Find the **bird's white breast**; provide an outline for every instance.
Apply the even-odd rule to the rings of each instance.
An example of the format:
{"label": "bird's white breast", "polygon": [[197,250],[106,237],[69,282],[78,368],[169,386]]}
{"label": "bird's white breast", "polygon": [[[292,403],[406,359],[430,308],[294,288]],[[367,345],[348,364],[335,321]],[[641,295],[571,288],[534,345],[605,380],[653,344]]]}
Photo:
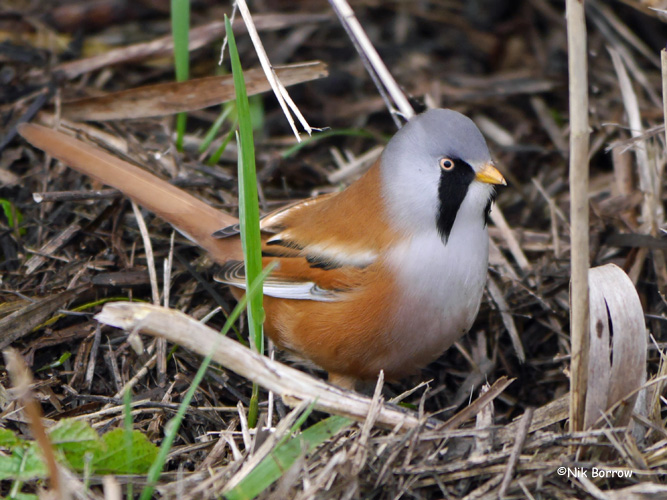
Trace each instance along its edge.
{"label": "bird's white breast", "polygon": [[408,359],[415,359],[415,364],[424,365],[434,360],[464,334],[472,325],[478,311],[487,276],[488,260],[488,233],[478,212],[468,219],[464,209],[459,214],[446,245],[436,230],[415,234],[389,252],[388,263],[394,270],[400,292],[399,304],[395,311],[395,319],[390,336],[391,347],[389,357],[385,362],[387,372],[392,364],[404,362]]}

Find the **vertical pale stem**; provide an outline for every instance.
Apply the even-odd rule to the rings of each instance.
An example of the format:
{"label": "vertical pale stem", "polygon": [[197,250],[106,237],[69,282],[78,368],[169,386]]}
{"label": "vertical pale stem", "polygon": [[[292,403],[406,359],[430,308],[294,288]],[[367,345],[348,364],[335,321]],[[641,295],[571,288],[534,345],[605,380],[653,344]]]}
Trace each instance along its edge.
{"label": "vertical pale stem", "polygon": [[663,108],[665,131],[665,145],[667,149],[667,49],[662,49],[661,52],[662,79],[663,104]]}
{"label": "vertical pale stem", "polygon": [[571,315],[570,320],[571,342],[571,372],[570,431],[575,432],[583,429],[586,390],[588,374],[589,318],[589,298],[588,279],[589,257],[589,222],[588,189],[589,177],[588,154],[589,142],[587,76],[587,51],[584,0],[567,0],[566,9],[568,48],[570,132],[570,185],[571,205],[570,209],[571,223]]}

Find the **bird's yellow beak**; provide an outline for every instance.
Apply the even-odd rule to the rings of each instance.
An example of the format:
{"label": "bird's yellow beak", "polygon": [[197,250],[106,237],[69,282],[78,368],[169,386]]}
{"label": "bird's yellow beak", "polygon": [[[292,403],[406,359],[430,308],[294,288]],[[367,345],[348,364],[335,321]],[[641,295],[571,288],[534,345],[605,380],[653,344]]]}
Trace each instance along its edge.
{"label": "bird's yellow beak", "polygon": [[490,163],[484,165],[482,170],[477,173],[475,179],[478,181],[485,183],[497,185],[507,185],[506,181],[502,174]]}

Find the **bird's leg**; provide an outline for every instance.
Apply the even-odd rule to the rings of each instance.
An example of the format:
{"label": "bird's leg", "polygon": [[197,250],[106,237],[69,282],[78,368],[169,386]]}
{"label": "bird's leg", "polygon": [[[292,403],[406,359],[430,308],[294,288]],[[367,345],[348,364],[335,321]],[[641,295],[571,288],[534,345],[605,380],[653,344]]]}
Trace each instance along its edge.
{"label": "bird's leg", "polygon": [[355,391],[356,385],[358,381],[355,377],[329,372],[328,375],[328,382],[331,384],[347,390]]}

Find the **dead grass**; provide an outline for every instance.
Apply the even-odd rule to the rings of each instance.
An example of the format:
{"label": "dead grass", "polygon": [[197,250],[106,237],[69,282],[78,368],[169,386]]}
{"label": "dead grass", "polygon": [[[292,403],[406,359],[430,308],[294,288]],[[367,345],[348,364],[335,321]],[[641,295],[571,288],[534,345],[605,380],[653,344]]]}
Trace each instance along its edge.
{"label": "dead grass", "polygon": [[[664,417],[664,361],[666,289],[663,179],[666,152],[659,53],[666,25],[644,0],[587,1],[590,126],[590,265],[614,263],[626,270],[639,294],[651,338],[646,361],[651,382],[644,396],[646,413],[633,415],[631,430],[613,427],[610,419],[594,431],[567,432],[570,357],[568,285],[570,277],[567,46],[562,2],[527,0],[519,2],[354,2],[353,7],[394,77],[415,100],[462,111],[477,121],[510,185],[500,193],[491,229],[491,286],[472,332],[418,377],[384,385],[382,399],[390,400],[424,381],[431,381],[403,397],[411,413],[411,425],[374,425],[383,419],[377,396],[366,417],[295,463],[265,496],[276,498],[498,498],[501,491],[510,498],[642,498],[666,496],[667,436]],[[116,296],[151,301],[146,254],[129,201],[85,179],[15,138],[15,126],[22,121],[56,122],[65,117],[81,118],[72,101],[174,80],[167,41],[168,13],[141,1],[100,12],[84,3],[33,1],[0,21],[5,35],[0,103],[3,120],[0,198],[9,200],[24,217],[20,231],[1,218],[0,345],[18,348],[36,376],[32,391],[42,406],[47,424],[66,417],[82,418],[101,430],[122,425],[122,390],[132,386],[134,426],[159,442],[202,357],[190,349],[176,348],[168,360],[163,384],[156,368],[156,339],[144,337],[144,351],[137,355],[124,331],[99,324],[91,317]],[[291,200],[339,188],[327,179],[353,180],[356,172],[339,176],[395,128],[350,43],[325,2],[268,2],[250,7],[272,65],[315,60],[328,64],[330,77],[290,88],[290,93],[312,127],[365,128],[377,137],[339,136],[312,143],[287,160],[280,156],[295,140],[273,96],[265,93],[263,126],[256,134],[262,210],[268,211]],[[258,450],[266,435],[243,426],[252,384],[231,370],[211,368],[187,415],[158,490],[163,495],[188,498],[215,497]],[[232,145],[214,170],[196,149],[219,110],[210,108],[191,112],[185,154],[174,152],[171,116],[73,124],[87,139],[184,187],[217,208],[235,211],[235,152]],[[227,312],[233,307],[230,295],[213,284],[214,265],[177,234],[170,283],[171,307],[200,320],[219,307]],[[191,37],[193,78],[214,75],[221,30],[210,24]],[[0,426],[28,433],[19,402],[5,396],[10,384],[4,371],[0,380]],[[161,263],[169,256],[171,228],[144,212],[162,285]],[[192,11],[194,27],[220,21],[229,6],[203,0]],[[279,397],[270,401],[263,392],[261,409],[273,428],[290,412]],[[259,67],[247,35],[237,35],[244,68]],[[612,472],[631,471],[631,477],[592,477],[594,467]],[[73,355],[61,366],[38,371],[68,352]],[[558,467],[587,472],[588,477],[561,475]],[[223,312],[207,322],[214,330],[224,324]],[[484,400],[480,390],[484,383],[498,383]],[[141,484],[142,478],[117,477],[118,481]],[[33,193],[48,193],[40,204],[33,202]],[[315,412],[306,427],[327,415]],[[184,90],[169,86],[172,99]],[[65,191],[55,202],[53,192]]]}

